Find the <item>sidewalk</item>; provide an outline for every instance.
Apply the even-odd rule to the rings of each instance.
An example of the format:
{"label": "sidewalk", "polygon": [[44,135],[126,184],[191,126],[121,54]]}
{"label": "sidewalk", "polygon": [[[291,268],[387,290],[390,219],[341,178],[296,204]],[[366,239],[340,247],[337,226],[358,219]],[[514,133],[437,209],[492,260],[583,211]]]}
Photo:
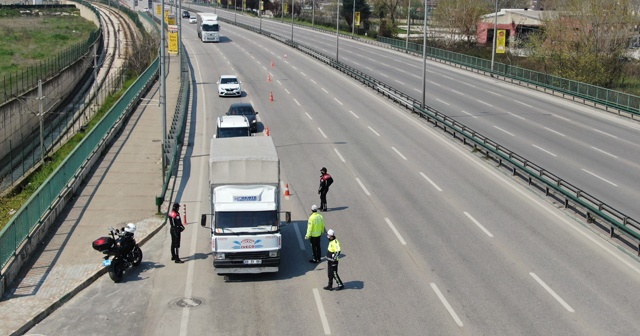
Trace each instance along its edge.
{"label": "sidewalk", "polygon": [[[0,335],[22,335],[32,327],[106,272],[101,265],[103,255],[92,249],[91,242],[99,237],[108,235],[108,227],[121,228],[129,222],[137,225],[136,238],[141,246],[163,227],[164,216],[156,214],[155,196],[160,193],[162,186],[161,155],[161,108],[158,104],[161,84],[157,81],[152,88],[133,114],[104,157],[97,163],[88,179],[74,200],[66,206],[46,240],[36,253],[30,265],[8,289],[0,304]],[[171,120],[174,112],[180,86],[179,56],[167,56],[167,95],[166,100],[167,120]]]}

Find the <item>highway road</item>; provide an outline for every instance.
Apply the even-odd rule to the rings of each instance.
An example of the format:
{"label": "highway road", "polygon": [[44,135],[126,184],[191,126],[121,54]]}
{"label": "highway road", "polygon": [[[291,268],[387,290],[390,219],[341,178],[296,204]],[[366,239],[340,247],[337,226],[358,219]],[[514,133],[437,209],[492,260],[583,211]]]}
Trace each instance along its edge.
{"label": "highway road", "polygon": [[[183,23],[184,39],[193,71],[193,86],[187,146],[180,172],[179,202],[187,204],[189,225],[183,235],[181,255],[190,259],[183,265],[170,263],[168,232],[160,233],[144,246],[145,258],[142,268],[127,275],[123,283],[114,285],[106,275],[30,331],[31,334],[74,335],[134,334],[139,335],[349,335],[590,335],[637,334],[640,330],[636,294],[640,289],[640,260],[617,247],[584,224],[566,214],[419,119],[329,67],[268,38],[225,24],[221,44],[203,44],[197,40],[193,25]],[[283,227],[283,261],[280,273],[232,277],[229,283],[213,273],[208,231],[197,224],[198,215],[207,211],[207,155],[217,116],[224,114],[229,104],[240,101],[251,102],[259,113],[259,132],[268,127],[280,154],[283,183],[288,183],[292,196],[282,200],[284,210],[292,212],[293,223]],[[303,238],[310,206],[318,203],[317,186],[320,168],[326,166],[335,181],[328,196],[329,212],[323,213],[328,228],[334,229],[344,251],[339,270],[346,288],[339,292],[326,292],[326,264],[309,264],[310,248]],[[576,112],[587,109],[519,88],[509,88],[530,96],[521,98],[524,103],[564,106],[574,114],[570,123],[549,115],[556,123],[587,125],[586,119],[608,121],[603,133],[620,120],[591,111],[580,117]],[[237,74],[246,92],[241,98],[218,98],[215,89],[216,78],[223,74]],[[515,125],[519,118],[504,112],[500,117],[477,117],[478,126],[513,118],[508,125]],[[518,130],[513,140],[531,136],[539,126],[532,121]],[[517,116],[539,121],[544,117],[534,109],[528,114],[518,110]],[[484,83],[488,79],[466,74],[466,82]],[[455,70],[434,66],[452,77],[463,75]],[[561,157],[559,165],[575,165],[574,161]],[[505,130],[508,124],[496,124]]]}

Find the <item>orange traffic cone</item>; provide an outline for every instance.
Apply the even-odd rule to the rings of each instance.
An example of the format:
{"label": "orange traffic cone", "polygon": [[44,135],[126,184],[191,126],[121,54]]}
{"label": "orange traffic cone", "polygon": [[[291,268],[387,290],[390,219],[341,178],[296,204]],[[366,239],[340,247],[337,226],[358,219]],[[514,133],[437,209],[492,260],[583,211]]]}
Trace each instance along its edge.
{"label": "orange traffic cone", "polygon": [[288,184],[285,184],[285,189],[284,196],[290,196],[290,194]]}
{"label": "orange traffic cone", "polygon": [[269,127],[266,127],[265,134],[267,136],[271,135],[270,134],[270,132]]}
{"label": "orange traffic cone", "polygon": [[271,102],[275,101],[274,100],[272,92],[270,92],[269,101]]}
{"label": "orange traffic cone", "polygon": [[274,67],[275,67],[274,61],[272,59],[271,64],[272,69]]}
{"label": "orange traffic cone", "polygon": [[267,82],[271,82],[271,78],[269,73],[268,75]]}

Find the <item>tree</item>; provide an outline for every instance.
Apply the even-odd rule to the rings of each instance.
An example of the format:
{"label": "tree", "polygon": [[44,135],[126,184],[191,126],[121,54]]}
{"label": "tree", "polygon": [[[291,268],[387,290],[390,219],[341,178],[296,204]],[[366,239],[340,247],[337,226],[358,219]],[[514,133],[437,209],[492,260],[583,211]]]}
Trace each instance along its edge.
{"label": "tree", "polygon": [[398,7],[402,5],[402,4],[406,4],[407,0],[373,0],[373,6],[380,19],[382,19],[387,16],[388,16],[391,21],[391,28],[396,27],[396,21],[395,17]]}
{"label": "tree", "polygon": [[477,29],[477,25],[481,16],[494,11],[490,1],[466,0],[448,0],[446,1],[440,1],[433,11],[431,25],[445,29],[454,34],[460,34],[464,36],[467,44],[471,45],[475,40]]}
{"label": "tree", "polygon": [[543,29],[539,33],[532,36],[526,45],[532,59],[543,66],[545,72],[561,77],[605,87],[609,87],[621,78],[625,62],[624,53],[631,37],[635,34],[634,29],[640,21],[634,14],[635,8],[631,0],[563,0],[562,7],[563,11],[551,12],[543,17]]}
{"label": "tree", "polygon": [[[365,0],[355,0],[355,11],[360,13],[360,17],[361,27],[362,29],[362,23],[366,23],[371,15],[371,10],[369,6]],[[342,0],[343,4],[341,12],[341,15],[346,21],[351,29],[354,21],[353,15],[354,0]]]}

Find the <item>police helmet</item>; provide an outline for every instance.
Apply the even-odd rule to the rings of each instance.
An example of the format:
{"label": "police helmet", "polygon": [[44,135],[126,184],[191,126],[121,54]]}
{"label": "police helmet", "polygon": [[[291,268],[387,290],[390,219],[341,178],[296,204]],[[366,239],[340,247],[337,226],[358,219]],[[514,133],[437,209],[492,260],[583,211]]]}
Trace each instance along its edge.
{"label": "police helmet", "polygon": [[136,226],[132,223],[128,223],[125,228],[124,231],[130,233],[134,233],[136,230]]}

